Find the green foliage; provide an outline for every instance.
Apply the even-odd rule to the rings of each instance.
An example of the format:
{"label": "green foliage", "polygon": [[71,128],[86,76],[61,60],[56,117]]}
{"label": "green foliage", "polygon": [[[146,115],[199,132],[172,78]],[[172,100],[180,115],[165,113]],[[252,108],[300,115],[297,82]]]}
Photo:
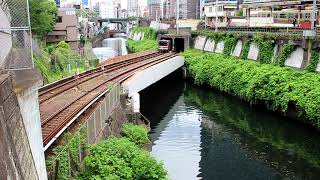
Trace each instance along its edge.
{"label": "green foliage", "polygon": [[274,46],[273,45],[272,38],[263,36],[262,35],[258,35],[254,37],[254,41],[257,45],[259,48],[259,59],[258,59],[261,63],[265,63],[270,64],[272,60],[273,54],[273,50]]}
{"label": "green foliage", "polygon": [[85,159],[85,172],[82,179],[101,179],[116,180],[121,179],[125,180],[138,179],[151,179],[149,180],[158,179],[167,179],[167,172],[163,167],[162,163],[157,162],[155,158],[151,157],[148,152],[140,148],[135,144],[126,138],[120,138],[112,137],[97,144],[90,147],[90,153]]}
{"label": "green foliage", "polygon": [[140,41],[136,41],[132,40],[128,39],[130,40],[127,40],[127,47],[129,52],[132,53],[148,50],[157,50],[158,48],[158,44],[156,40],[144,39]]}
{"label": "green foliage", "polygon": [[30,0],[29,3],[30,11],[31,29],[33,33],[41,37],[41,38],[49,32],[52,31],[56,22],[57,15],[58,11],[54,1],[50,0]]}
{"label": "green foliage", "polygon": [[132,32],[136,32],[135,33],[139,32],[143,32],[144,34],[144,39],[155,40],[156,40],[157,36],[157,31],[156,31],[153,29],[149,27],[134,27],[132,30]]}
{"label": "green foliage", "polygon": [[282,49],[280,54],[277,59],[277,63],[281,66],[284,66],[285,64],[286,59],[289,57],[296,48],[296,46],[291,44],[285,44]]}
{"label": "green foliage", "polygon": [[[81,58],[78,54],[74,54],[69,46],[66,42],[62,41],[57,44],[48,46],[42,45],[41,50],[41,55],[34,55],[34,61],[36,67],[42,75],[45,83],[50,83],[68,76],[74,74],[78,65],[80,71],[84,71],[86,68],[95,67],[98,63],[97,59],[92,60],[88,60],[89,62],[89,67],[84,66],[86,60]],[[67,64],[69,63],[71,67],[71,74],[68,74],[67,69]]]}
{"label": "green foliage", "polygon": [[241,54],[240,58],[246,60],[248,57],[250,46],[250,41],[245,41],[243,45],[242,53]]}
{"label": "green foliage", "polygon": [[123,137],[129,138],[128,139],[132,142],[133,142],[140,147],[144,146],[147,142],[148,144],[148,132],[146,128],[142,125],[136,125],[129,123],[130,124],[125,124],[122,129]]}
{"label": "green foliage", "polygon": [[310,71],[311,72],[315,72],[317,67],[319,63],[319,58],[320,58],[318,49],[312,49],[311,54],[310,64],[307,66],[306,70]]}
{"label": "green foliage", "polygon": [[81,167],[79,155],[79,147],[84,147],[85,149],[87,145],[86,140],[86,135],[85,128],[78,132],[78,134],[72,137],[70,133],[66,133],[65,136],[65,141],[60,145],[53,149],[53,155],[50,156],[46,161],[47,171],[51,171],[53,169],[54,161],[54,160],[58,160],[59,162],[58,171],[58,175],[57,179],[62,180],[66,180],[70,179],[69,174],[70,168],[68,160],[68,156],[70,155],[70,158],[72,162],[73,168],[73,177],[77,177],[80,176]]}
{"label": "green foliage", "polygon": [[227,35],[226,37],[225,35],[224,42],[224,47],[223,54],[228,55],[228,56],[231,55],[231,54],[235,47],[238,39],[233,36],[229,35]]}
{"label": "green foliage", "polygon": [[186,51],[180,53],[180,55],[185,57],[186,58],[190,58],[200,56],[206,54],[202,51],[197,49],[189,49],[185,50]]}
{"label": "green foliage", "polygon": [[267,64],[259,64],[249,61],[242,61],[232,57],[227,57],[223,55],[213,54],[207,54],[205,55],[187,59],[186,63],[188,71],[194,77],[196,84],[207,84],[220,90],[240,97],[252,103],[264,102],[269,109],[277,111],[280,110],[285,113],[288,112],[289,108],[294,109],[301,118],[306,118],[310,124],[316,127],[320,127],[320,78],[317,74],[305,72],[295,71],[290,68],[275,66]]}

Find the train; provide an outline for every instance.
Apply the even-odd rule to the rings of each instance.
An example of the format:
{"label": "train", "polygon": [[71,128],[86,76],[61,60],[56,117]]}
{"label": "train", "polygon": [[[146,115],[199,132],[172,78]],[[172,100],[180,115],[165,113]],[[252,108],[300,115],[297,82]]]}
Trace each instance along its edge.
{"label": "train", "polygon": [[160,48],[158,48],[160,52],[168,52],[173,51],[173,48],[171,40],[161,39],[161,41],[160,39],[158,43],[159,47]]}

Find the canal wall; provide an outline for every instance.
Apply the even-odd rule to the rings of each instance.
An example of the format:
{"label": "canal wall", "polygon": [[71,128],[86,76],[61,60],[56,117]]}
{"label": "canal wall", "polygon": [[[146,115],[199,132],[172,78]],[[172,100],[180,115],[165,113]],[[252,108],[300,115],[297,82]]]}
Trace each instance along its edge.
{"label": "canal wall", "polygon": [[[300,69],[308,69],[308,66],[313,63],[316,63],[316,67],[314,71],[320,72],[320,66],[319,59],[315,59],[312,63],[312,50],[319,54],[320,44],[316,41],[307,39],[289,38],[291,37],[283,38],[276,38],[272,36],[270,37],[266,36],[266,37],[245,36],[233,35],[231,33],[227,35],[226,34],[222,35],[220,34],[207,36],[205,35],[198,35],[194,36],[193,41],[193,48],[206,52],[225,53],[226,39],[230,38],[229,35],[233,38],[236,38],[232,45],[230,43],[226,46],[231,47],[231,53],[227,55],[229,55],[259,62],[263,60],[268,59],[268,63],[278,64],[282,63],[280,62],[281,56],[286,55],[283,65],[289,67]],[[294,46],[289,53],[284,50],[286,45],[290,45]],[[266,54],[270,58],[265,58]],[[264,44],[269,43],[266,45]]]}

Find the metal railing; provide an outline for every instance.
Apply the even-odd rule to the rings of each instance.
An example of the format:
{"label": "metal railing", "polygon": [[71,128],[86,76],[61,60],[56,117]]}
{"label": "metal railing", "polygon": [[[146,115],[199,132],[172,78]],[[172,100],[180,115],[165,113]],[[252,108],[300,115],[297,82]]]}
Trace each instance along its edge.
{"label": "metal railing", "polygon": [[111,87],[104,97],[94,109],[93,112],[86,117],[87,120],[71,135],[71,133],[64,133],[64,143],[60,146],[52,151],[54,155],[47,159],[47,168],[49,179],[54,180],[58,179],[63,178],[69,179],[77,176],[86,153],[85,151],[85,147],[90,144],[94,144],[102,134],[102,132],[108,125],[108,118],[112,115],[115,108],[120,104],[121,87],[119,82]]}
{"label": "metal railing", "polygon": [[24,69],[28,69],[33,68],[32,53],[32,41],[30,25],[29,4],[29,0],[0,0],[0,12],[2,11],[4,13],[0,13],[0,53],[0,69],[11,69],[15,70]]}
{"label": "metal railing", "polygon": [[[267,33],[274,34],[291,35],[300,35],[302,36],[305,29],[299,28],[278,27],[277,27],[219,27],[218,30],[220,32],[226,32],[245,33]],[[319,35],[320,35],[320,30],[318,27],[316,30],[316,34]]]}

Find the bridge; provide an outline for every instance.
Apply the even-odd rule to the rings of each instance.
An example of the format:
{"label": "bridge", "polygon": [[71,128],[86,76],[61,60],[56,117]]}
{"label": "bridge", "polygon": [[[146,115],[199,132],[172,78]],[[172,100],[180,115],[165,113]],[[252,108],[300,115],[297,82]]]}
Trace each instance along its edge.
{"label": "bridge", "polygon": [[92,44],[92,46],[93,48],[98,47],[101,42],[105,39],[114,37],[115,33],[116,34],[126,33],[126,31],[122,30],[106,30],[105,32],[101,33],[97,33],[95,37],[91,40]]}
{"label": "bridge", "polygon": [[[108,101],[103,101],[103,108],[98,109],[99,122],[94,122],[92,126],[88,125],[89,132],[88,142],[95,142],[103,126],[107,121],[107,117],[117,104],[120,94],[126,94],[130,97],[174,71],[178,69],[184,65],[184,59],[175,53],[162,53],[151,51],[147,51],[115,58],[102,64],[97,68],[87,71],[76,76],[67,78],[48,85],[39,89],[39,99],[41,122],[41,126],[44,145],[44,151],[48,150],[63,134],[64,132],[74,128],[82,122],[80,119],[84,117],[88,111],[92,110],[95,105],[101,101],[101,98],[109,97]],[[119,84],[125,90],[120,92]],[[134,101],[138,101],[135,96]],[[92,121],[87,119],[84,121]],[[96,120],[98,117],[94,116]]]}

